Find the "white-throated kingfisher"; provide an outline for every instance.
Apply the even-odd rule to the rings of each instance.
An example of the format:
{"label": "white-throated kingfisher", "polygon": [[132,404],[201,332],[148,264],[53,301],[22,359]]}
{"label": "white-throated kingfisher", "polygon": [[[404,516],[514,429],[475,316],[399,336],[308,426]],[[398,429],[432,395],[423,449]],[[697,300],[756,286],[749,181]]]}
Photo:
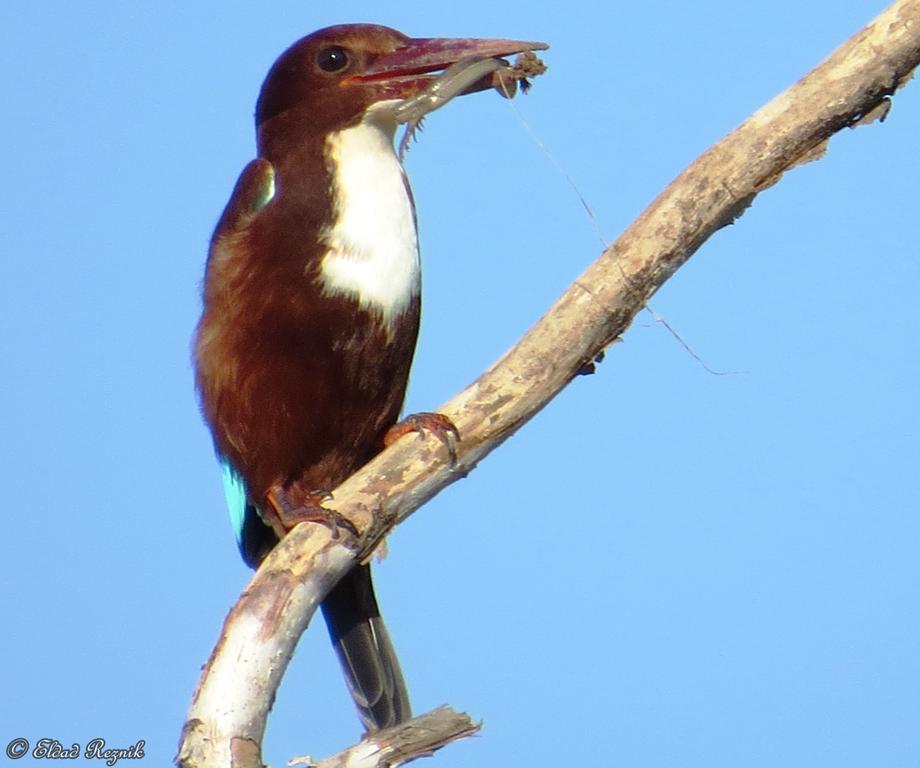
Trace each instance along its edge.
{"label": "white-throated kingfisher", "polygon": [[[405,173],[393,146],[396,105],[424,91],[446,67],[468,58],[499,57],[547,47],[539,43],[498,40],[410,38],[388,27],[353,23],[322,29],[294,43],[273,65],[261,89],[256,109],[258,155],[243,170],[211,240],[194,351],[199,395],[221,464],[231,518],[244,561],[255,568],[302,513],[317,509],[323,493],[336,487],[382,449],[385,435],[396,423],[404,397],[419,326],[420,270],[414,205]],[[368,565],[358,565],[343,578],[322,603],[323,613],[361,718],[368,731],[391,726],[411,716],[400,666],[377,608]]]}

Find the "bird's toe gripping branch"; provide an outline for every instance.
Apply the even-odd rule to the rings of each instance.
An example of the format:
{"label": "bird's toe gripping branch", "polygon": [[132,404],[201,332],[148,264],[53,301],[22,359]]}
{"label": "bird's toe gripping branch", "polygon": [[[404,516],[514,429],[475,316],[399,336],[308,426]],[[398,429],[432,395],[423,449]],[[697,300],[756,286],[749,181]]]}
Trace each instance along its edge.
{"label": "bird's toe gripping branch", "polygon": [[457,444],[461,439],[459,431],[451,419],[441,413],[425,412],[420,412],[408,416],[390,428],[384,436],[384,446],[389,446],[405,435],[415,432],[424,437],[425,433],[431,433],[436,437],[446,446],[452,465],[457,463]]}
{"label": "bird's toe gripping branch", "polygon": [[341,527],[356,537],[360,534],[352,522],[334,510],[322,506],[323,502],[333,499],[332,493],[326,490],[303,491],[295,483],[285,487],[278,485],[272,486],[267,495],[270,506],[266,521],[280,538],[300,522],[311,522],[323,524],[330,528],[334,539],[339,539]]}

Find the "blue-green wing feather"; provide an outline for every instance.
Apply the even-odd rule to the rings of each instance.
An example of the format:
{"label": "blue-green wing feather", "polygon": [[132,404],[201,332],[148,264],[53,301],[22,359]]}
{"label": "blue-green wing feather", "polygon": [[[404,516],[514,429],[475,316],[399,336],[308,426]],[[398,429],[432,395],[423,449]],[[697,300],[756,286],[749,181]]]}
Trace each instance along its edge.
{"label": "blue-green wing feather", "polygon": [[224,491],[232,528],[238,544],[242,548],[244,525],[248,507],[253,506],[248,503],[246,485],[241,476],[224,457],[220,457],[220,462]]}
{"label": "blue-green wing feather", "polygon": [[264,523],[257,508],[250,500],[245,482],[242,476],[225,457],[219,455],[224,490],[232,527],[239,548],[244,561],[253,568],[258,567],[259,563],[278,541],[271,528]]}

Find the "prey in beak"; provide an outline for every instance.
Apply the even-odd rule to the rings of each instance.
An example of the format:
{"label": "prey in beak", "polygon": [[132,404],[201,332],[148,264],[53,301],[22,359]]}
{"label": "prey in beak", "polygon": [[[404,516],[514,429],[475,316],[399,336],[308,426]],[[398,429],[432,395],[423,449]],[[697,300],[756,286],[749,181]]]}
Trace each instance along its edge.
{"label": "prey in beak", "polygon": [[[533,52],[547,49],[548,45],[542,42],[461,38],[411,38],[393,52],[379,56],[364,72],[350,76],[341,82],[342,86],[372,83],[387,97],[401,99],[394,109],[395,122],[408,125],[399,145],[399,157],[403,157],[410,138],[426,115],[443,106],[457,96],[493,88],[509,99],[515,94],[518,80],[522,82],[522,90],[529,88],[528,78],[542,74],[547,68]],[[519,54],[514,66],[503,57]]]}
{"label": "prey in beak", "polygon": [[[547,43],[498,39],[494,40],[467,38],[407,38],[405,43],[391,52],[379,55],[362,71],[349,76],[340,82],[343,87],[359,83],[374,83],[381,94],[391,98],[407,99],[419,94],[438,80],[441,74],[463,62],[493,59],[500,60],[505,57],[530,51],[548,49]],[[491,87],[488,83],[479,89],[468,88],[465,92]],[[501,66],[508,66],[506,61]]]}

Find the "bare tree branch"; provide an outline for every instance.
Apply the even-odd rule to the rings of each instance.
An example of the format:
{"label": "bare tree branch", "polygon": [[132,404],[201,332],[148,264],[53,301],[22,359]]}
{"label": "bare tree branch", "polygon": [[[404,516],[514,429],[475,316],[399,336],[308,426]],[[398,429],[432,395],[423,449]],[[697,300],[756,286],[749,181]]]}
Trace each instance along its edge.
{"label": "bare tree branch", "polygon": [[382,535],[450,483],[462,477],[535,414],[579,373],[590,371],[597,356],[624,331],[658,288],[717,230],[738,218],[759,192],[776,183],[793,166],[820,157],[831,134],[884,115],[890,105],[888,97],[904,84],[920,61],[920,0],[899,0],[804,78],[775,98],[686,169],[573,285],[510,352],[440,410],[457,424],[463,438],[453,465],[438,440],[404,437],[337,489],[333,506],[361,532],[361,540],[334,539],[324,526],[301,524],[266,559],[225,621],[221,638],[205,668],[190,709],[177,760],[180,766],[261,766],[260,747],[268,710],[296,643],[326,592],[358,559],[366,558]]}
{"label": "bare tree branch", "polygon": [[454,740],[473,735],[479,731],[481,724],[476,724],[464,713],[459,713],[448,707],[440,707],[392,728],[387,729],[368,735],[358,744],[330,757],[317,762],[308,757],[296,758],[290,761],[289,765],[302,764],[316,768],[394,768],[421,757],[433,755],[436,751]]}

